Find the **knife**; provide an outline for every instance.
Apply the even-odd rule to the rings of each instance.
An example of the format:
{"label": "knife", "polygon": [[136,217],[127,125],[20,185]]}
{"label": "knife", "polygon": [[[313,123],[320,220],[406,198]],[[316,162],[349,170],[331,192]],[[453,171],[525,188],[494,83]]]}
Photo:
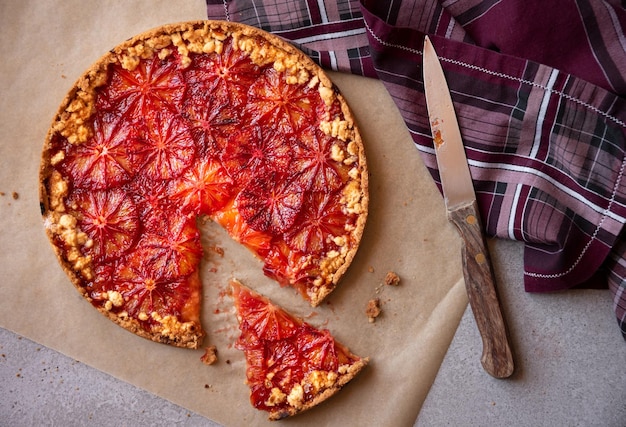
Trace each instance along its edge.
{"label": "knife", "polygon": [[463,271],[469,302],[483,342],[482,366],[492,376],[498,378],[507,378],[513,373],[514,365],[506,327],[497,295],[494,276],[466,156],[461,135],[448,86],[440,63],[430,39],[426,35],[423,53],[423,69],[425,93],[430,125],[448,218],[457,227],[463,242]]}

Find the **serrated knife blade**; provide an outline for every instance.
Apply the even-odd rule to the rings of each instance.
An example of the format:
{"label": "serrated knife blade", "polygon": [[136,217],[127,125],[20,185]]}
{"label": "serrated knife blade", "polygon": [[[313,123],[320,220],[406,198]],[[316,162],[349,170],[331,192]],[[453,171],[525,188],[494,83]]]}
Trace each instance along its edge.
{"label": "serrated knife blade", "polygon": [[440,62],[430,39],[426,35],[423,52],[423,72],[426,101],[437,161],[448,218],[457,228],[463,241],[462,256],[464,277],[469,301],[483,342],[482,366],[489,374],[497,378],[507,378],[513,373],[514,365],[506,327],[496,291],[494,275],[479,213],[474,189],[458,122],[445,76]]}

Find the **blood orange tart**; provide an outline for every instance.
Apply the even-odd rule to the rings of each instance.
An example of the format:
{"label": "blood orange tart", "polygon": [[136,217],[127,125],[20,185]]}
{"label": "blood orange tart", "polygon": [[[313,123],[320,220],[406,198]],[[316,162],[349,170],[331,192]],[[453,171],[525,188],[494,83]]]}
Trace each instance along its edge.
{"label": "blood orange tart", "polygon": [[250,249],[263,262],[263,272],[283,285],[293,286],[315,307],[333,290],[351,262],[360,241],[367,213],[367,171],[362,142],[347,104],[323,71],[302,53],[278,38],[251,27],[218,21],[200,21],[164,26],[133,38],[109,51],[81,77],[63,101],[46,138],[40,175],[42,211],[45,227],[60,262],[76,287],[97,309],[122,326],[143,337],[183,347],[197,348],[204,334],[200,322],[201,284],[198,267],[203,254],[196,220],[207,216],[223,226],[233,239]]}
{"label": "blood orange tart", "polygon": [[317,405],[336,393],[356,375],[368,363],[368,359],[354,355],[344,346],[336,341],[328,330],[319,330],[275,305],[268,299],[233,280],[231,286],[241,333],[235,347],[245,352],[247,367],[246,376],[250,391],[250,400],[255,408],[268,411],[270,420],[275,420],[294,415]]}

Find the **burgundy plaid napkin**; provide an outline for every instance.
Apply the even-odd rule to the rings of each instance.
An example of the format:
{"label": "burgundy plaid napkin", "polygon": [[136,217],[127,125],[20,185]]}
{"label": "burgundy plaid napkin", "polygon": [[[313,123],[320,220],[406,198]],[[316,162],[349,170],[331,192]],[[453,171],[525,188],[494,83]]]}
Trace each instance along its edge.
{"label": "burgundy plaid napkin", "polygon": [[421,58],[424,34],[429,34],[443,62],[461,128],[480,209],[489,235],[525,241],[524,280],[526,291],[538,292],[580,287],[609,287],[614,297],[613,307],[624,338],[626,334],[626,184],[624,173],[626,162],[626,9],[616,0],[553,0],[549,2],[518,0],[466,0],[448,1],[426,0],[207,0],[208,17],[248,23],[291,40],[324,67],[381,79],[397,104],[415,143],[436,183],[440,184],[423,92]]}

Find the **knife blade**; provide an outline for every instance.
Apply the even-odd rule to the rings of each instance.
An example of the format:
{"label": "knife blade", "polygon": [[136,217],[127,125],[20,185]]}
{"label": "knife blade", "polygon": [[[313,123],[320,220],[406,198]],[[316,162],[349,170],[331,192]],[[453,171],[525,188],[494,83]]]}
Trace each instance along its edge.
{"label": "knife blade", "polygon": [[442,67],[430,39],[426,35],[423,53],[423,74],[427,108],[448,219],[457,227],[463,242],[462,251],[462,260],[464,276],[469,302],[482,339],[483,347],[481,362],[486,372],[497,378],[507,378],[513,373],[514,365],[506,327],[497,294],[494,275],[479,213],[474,189],[459,126],[450,93]]}

